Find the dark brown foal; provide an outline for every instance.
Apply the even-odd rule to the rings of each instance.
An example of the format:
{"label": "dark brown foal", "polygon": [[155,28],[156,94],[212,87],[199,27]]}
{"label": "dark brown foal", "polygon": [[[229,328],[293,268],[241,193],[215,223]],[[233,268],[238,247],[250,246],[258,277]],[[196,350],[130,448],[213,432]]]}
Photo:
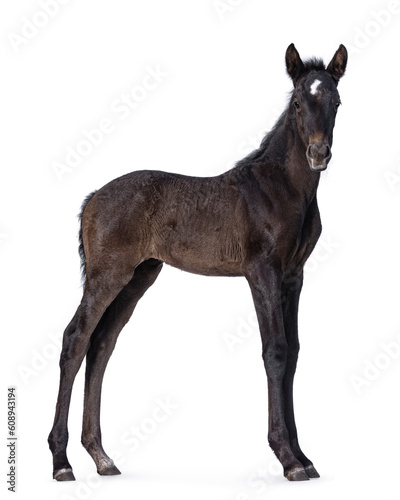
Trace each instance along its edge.
{"label": "dark brown foal", "polygon": [[231,170],[219,176],[206,178],[184,176],[157,171],[134,172],[114,180],[86,199],[81,212],[80,250],[85,278],[83,298],[72,320],[65,331],[60,362],[60,385],[54,424],[48,441],[53,455],[53,477],[59,481],[75,479],[66,452],[68,438],[67,421],[73,382],[85,356],[87,361],[82,443],[95,461],[98,473],[104,475],[120,474],[102,448],[100,424],[101,387],[105,370],[120,331],[129,319],[138,301],[157,278],[163,262],[189,272],[210,276],[244,276],[249,283],[258,319],[262,341],[262,354],[268,379],[269,415],[269,443],[282,464],[286,478],[295,481],[318,477],[318,473],[299,447],[293,407],[293,383],[299,347],[297,318],[304,266],[320,235],[321,225],[316,195],[321,171],[325,170],[330,160],[335,120],[340,101],[337,87],[347,65],[347,50],[341,45],[328,66],[315,59],[303,62],[293,44],[286,51],[286,66],[294,86],[289,105],[258,149],[242,160]]}

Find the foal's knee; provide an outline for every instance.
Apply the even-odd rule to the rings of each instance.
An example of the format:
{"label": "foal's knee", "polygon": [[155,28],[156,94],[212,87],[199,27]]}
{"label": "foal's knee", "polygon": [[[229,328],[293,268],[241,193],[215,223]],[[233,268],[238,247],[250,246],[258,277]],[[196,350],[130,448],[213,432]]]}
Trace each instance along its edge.
{"label": "foal's knee", "polygon": [[282,378],[285,372],[288,356],[288,344],[284,341],[272,341],[267,344],[264,349],[262,354],[268,378],[269,377],[274,378]]}

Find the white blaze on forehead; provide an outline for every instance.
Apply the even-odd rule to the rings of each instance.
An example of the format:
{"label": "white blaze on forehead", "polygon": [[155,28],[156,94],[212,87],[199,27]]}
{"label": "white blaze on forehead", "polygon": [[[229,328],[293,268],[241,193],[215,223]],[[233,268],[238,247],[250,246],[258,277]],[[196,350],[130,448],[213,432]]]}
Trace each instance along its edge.
{"label": "white blaze on forehead", "polygon": [[312,95],[316,95],[318,92],[318,88],[319,86],[322,82],[320,80],[316,79],[312,84],[310,87],[310,91]]}

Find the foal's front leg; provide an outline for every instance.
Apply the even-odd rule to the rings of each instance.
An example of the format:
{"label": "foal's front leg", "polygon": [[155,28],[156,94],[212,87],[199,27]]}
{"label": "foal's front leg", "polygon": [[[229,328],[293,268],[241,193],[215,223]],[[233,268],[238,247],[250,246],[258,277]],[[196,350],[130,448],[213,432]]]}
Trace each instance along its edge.
{"label": "foal's front leg", "polygon": [[313,464],[305,455],[302,451],[299,444],[295,420],[293,400],[293,382],[296,369],[299,350],[298,325],[298,309],[300,293],[302,288],[303,280],[303,272],[299,271],[286,277],[282,286],[282,300],[283,316],[286,340],[288,345],[287,364],[283,383],[284,393],[285,419],[288,430],[291,447],[293,452],[296,457],[303,465],[307,474],[311,478],[316,478],[320,477]]}
{"label": "foal's front leg", "polygon": [[262,354],[268,379],[269,417],[269,429],[268,438],[270,445],[284,468],[284,474],[287,479],[293,481],[308,480],[309,478],[302,464],[293,453],[290,443],[290,439],[285,419],[285,409],[283,385],[286,371],[288,350],[283,321],[281,294],[281,272],[272,266],[261,262],[250,265],[246,274],[252,293],[259,324],[263,349]]}

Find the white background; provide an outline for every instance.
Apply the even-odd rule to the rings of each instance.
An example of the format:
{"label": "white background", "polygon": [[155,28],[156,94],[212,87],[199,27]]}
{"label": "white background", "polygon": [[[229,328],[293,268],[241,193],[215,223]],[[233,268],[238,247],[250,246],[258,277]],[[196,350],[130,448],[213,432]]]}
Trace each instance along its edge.
{"label": "white background", "polygon": [[[398,118],[400,110],[398,61],[400,6],[388,0],[347,2],[235,0],[217,1],[67,1],[46,21],[42,2],[23,0],[1,5],[1,135],[0,230],[2,369],[1,400],[2,470],[6,471],[6,384],[18,386],[18,493],[21,498],[65,499],[103,498],[249,500],[273,499],[400,498],[398,481],[400,320],[399,316],[400,238],[399,234],[400,184],[398,180],[400,157]],[[122,476],[101,479],[80,441],[84,370],[78,374],[71,405],[69,455],[77,480],[74,484],[52,481],[52,463],[46,440],[52,424],[58,385],[59,337],[75,311],[81,297],[76,216],[86,195],[115,177],[136,169],[159,169],[193,175],[213,175],[226,170],[256,146],[285,107],[292,83],[285,73],[284,54],[292,41],[304,58],[316,55],[328,63],[341,42],[350,52],[347,74],[340,83],[342,103],[337,119],[332,160],[320,183],[319,200],[323,224],[321,244],[310,260],[300,310],[301,351],[295,387],[298,428],[302,447],[314,462],[322,479],[296,484],[287,482],[267,442],[267,385],[250,294],[244,279],[203,278],[165,267],[154,287],[149,290],[121,335],[106,373],[102,404],[103,441],[106,451],[117,454]],[[115,127],[74,169],[57,178],[53,162],[65,163],[67,147],[76,149],[85,131],[95,129],[103,118],[111,121]],[[125,119],[111,107],[122,95],[143,84],[150,66],[166,74]],[[175,407],[161,424],[150,420],[161,399]],[[129,432],[133,426],[144,426],[143,438],[135,448]],[[30,31],[24,26],[33,21],[44,26]],[[17,43],[25,28],[31,37]],[[5,471],[0,490],[6,492]],[[229,349],[227,339],[238,341]]]}

